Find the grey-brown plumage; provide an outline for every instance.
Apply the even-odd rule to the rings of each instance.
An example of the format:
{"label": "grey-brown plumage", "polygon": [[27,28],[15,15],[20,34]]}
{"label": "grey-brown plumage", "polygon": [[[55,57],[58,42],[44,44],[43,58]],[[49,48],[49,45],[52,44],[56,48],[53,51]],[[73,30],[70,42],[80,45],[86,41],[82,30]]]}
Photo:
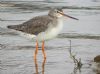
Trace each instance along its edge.
{"label": "grey-brown plumage", "polygon": [[[31,34],[35,34],[36,35],[40,33],[40,32],[44,32],[47,28],[48,29],[50,23],[52,24],[50,25],[56,26],[57,24],[57,17],[55,15],[56,10],[54,13],[54,10],[56,9],[53,9],[49,11],[48,15],[40,16],[35,17],[31,19],[26,22],[22,23],[24,24],[16,25],[9,25],[8,28],[20,31]],[[62,11],[62,10],[61,9],[61,11]]]}
{"label": "grey-brown plumage", "polygon": [[[48,23],[51,23],[49,22],[54,21],[48,16],[40,16],[42,17],[37,17],[33,18],[28,21],[23,23],[24,24],[16,25],[12,25],[8,26],[8,28],[13,29],[27,33],[31,34],[35,34],[36,35],[41,32],[45,31],[48,27]],[[40,21],[41,21],[41,22],[40,23]]]}

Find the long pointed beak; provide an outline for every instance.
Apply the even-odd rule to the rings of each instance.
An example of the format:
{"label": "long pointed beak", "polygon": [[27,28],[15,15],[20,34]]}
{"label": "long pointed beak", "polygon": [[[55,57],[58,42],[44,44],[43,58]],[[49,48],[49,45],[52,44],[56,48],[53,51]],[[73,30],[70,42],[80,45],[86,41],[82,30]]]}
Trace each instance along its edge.
{"label": "long pointed beak", "polygon": [[63,13],[64,12],[58,12],[62,15],[76,20],[80,20],[76,18]]}

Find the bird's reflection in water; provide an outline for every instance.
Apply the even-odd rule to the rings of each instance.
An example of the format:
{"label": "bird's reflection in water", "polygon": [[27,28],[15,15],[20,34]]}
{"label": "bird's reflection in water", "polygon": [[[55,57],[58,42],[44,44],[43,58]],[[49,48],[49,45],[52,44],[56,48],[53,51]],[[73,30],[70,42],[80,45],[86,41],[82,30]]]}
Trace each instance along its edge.
{"label": "bird's reflection in water", "polygon": [[46,59],[44,59],[42,63],[42,74],[44,74],[45,68]]}
{"label": "bird's reflection in water", "polygon": [[36,74],[38,74],[38,64],[37,59],[34,59],[35,64]]}
{"label": "bird's reflection in water", "polygon": [[[38,66],[38,62],[37,59],[34,59],[35,64],[36,74],[39,74]],[[44,74],[45,68],[46,59],[44,59],[42,63],[42,74]]]}

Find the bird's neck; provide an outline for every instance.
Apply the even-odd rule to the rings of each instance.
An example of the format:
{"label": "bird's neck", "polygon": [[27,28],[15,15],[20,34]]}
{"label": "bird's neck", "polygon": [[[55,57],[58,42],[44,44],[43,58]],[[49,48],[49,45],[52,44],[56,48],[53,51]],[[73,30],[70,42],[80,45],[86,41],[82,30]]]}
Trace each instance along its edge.
{"label": "bird's neck", "polygon": [[49,14],[47,15],[51,17],[52,18],[57,19],[59,18],[53,15]]}

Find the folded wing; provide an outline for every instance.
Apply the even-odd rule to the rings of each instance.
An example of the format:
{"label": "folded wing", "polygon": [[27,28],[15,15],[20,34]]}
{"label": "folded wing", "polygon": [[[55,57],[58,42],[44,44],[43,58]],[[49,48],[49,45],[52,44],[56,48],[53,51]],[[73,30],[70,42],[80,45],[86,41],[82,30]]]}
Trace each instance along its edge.
{"label": "folded wing", "polygon": [[41,32],[44,32],[48,27],[48,23],[49,25],[50,21],[52,21],[49,16],[39,16],[35,17],[26,22],[22,23],[24,24],[16,25],[9,25],[8,28],[20,31],[31,34],[35,34],[36,35]]}

